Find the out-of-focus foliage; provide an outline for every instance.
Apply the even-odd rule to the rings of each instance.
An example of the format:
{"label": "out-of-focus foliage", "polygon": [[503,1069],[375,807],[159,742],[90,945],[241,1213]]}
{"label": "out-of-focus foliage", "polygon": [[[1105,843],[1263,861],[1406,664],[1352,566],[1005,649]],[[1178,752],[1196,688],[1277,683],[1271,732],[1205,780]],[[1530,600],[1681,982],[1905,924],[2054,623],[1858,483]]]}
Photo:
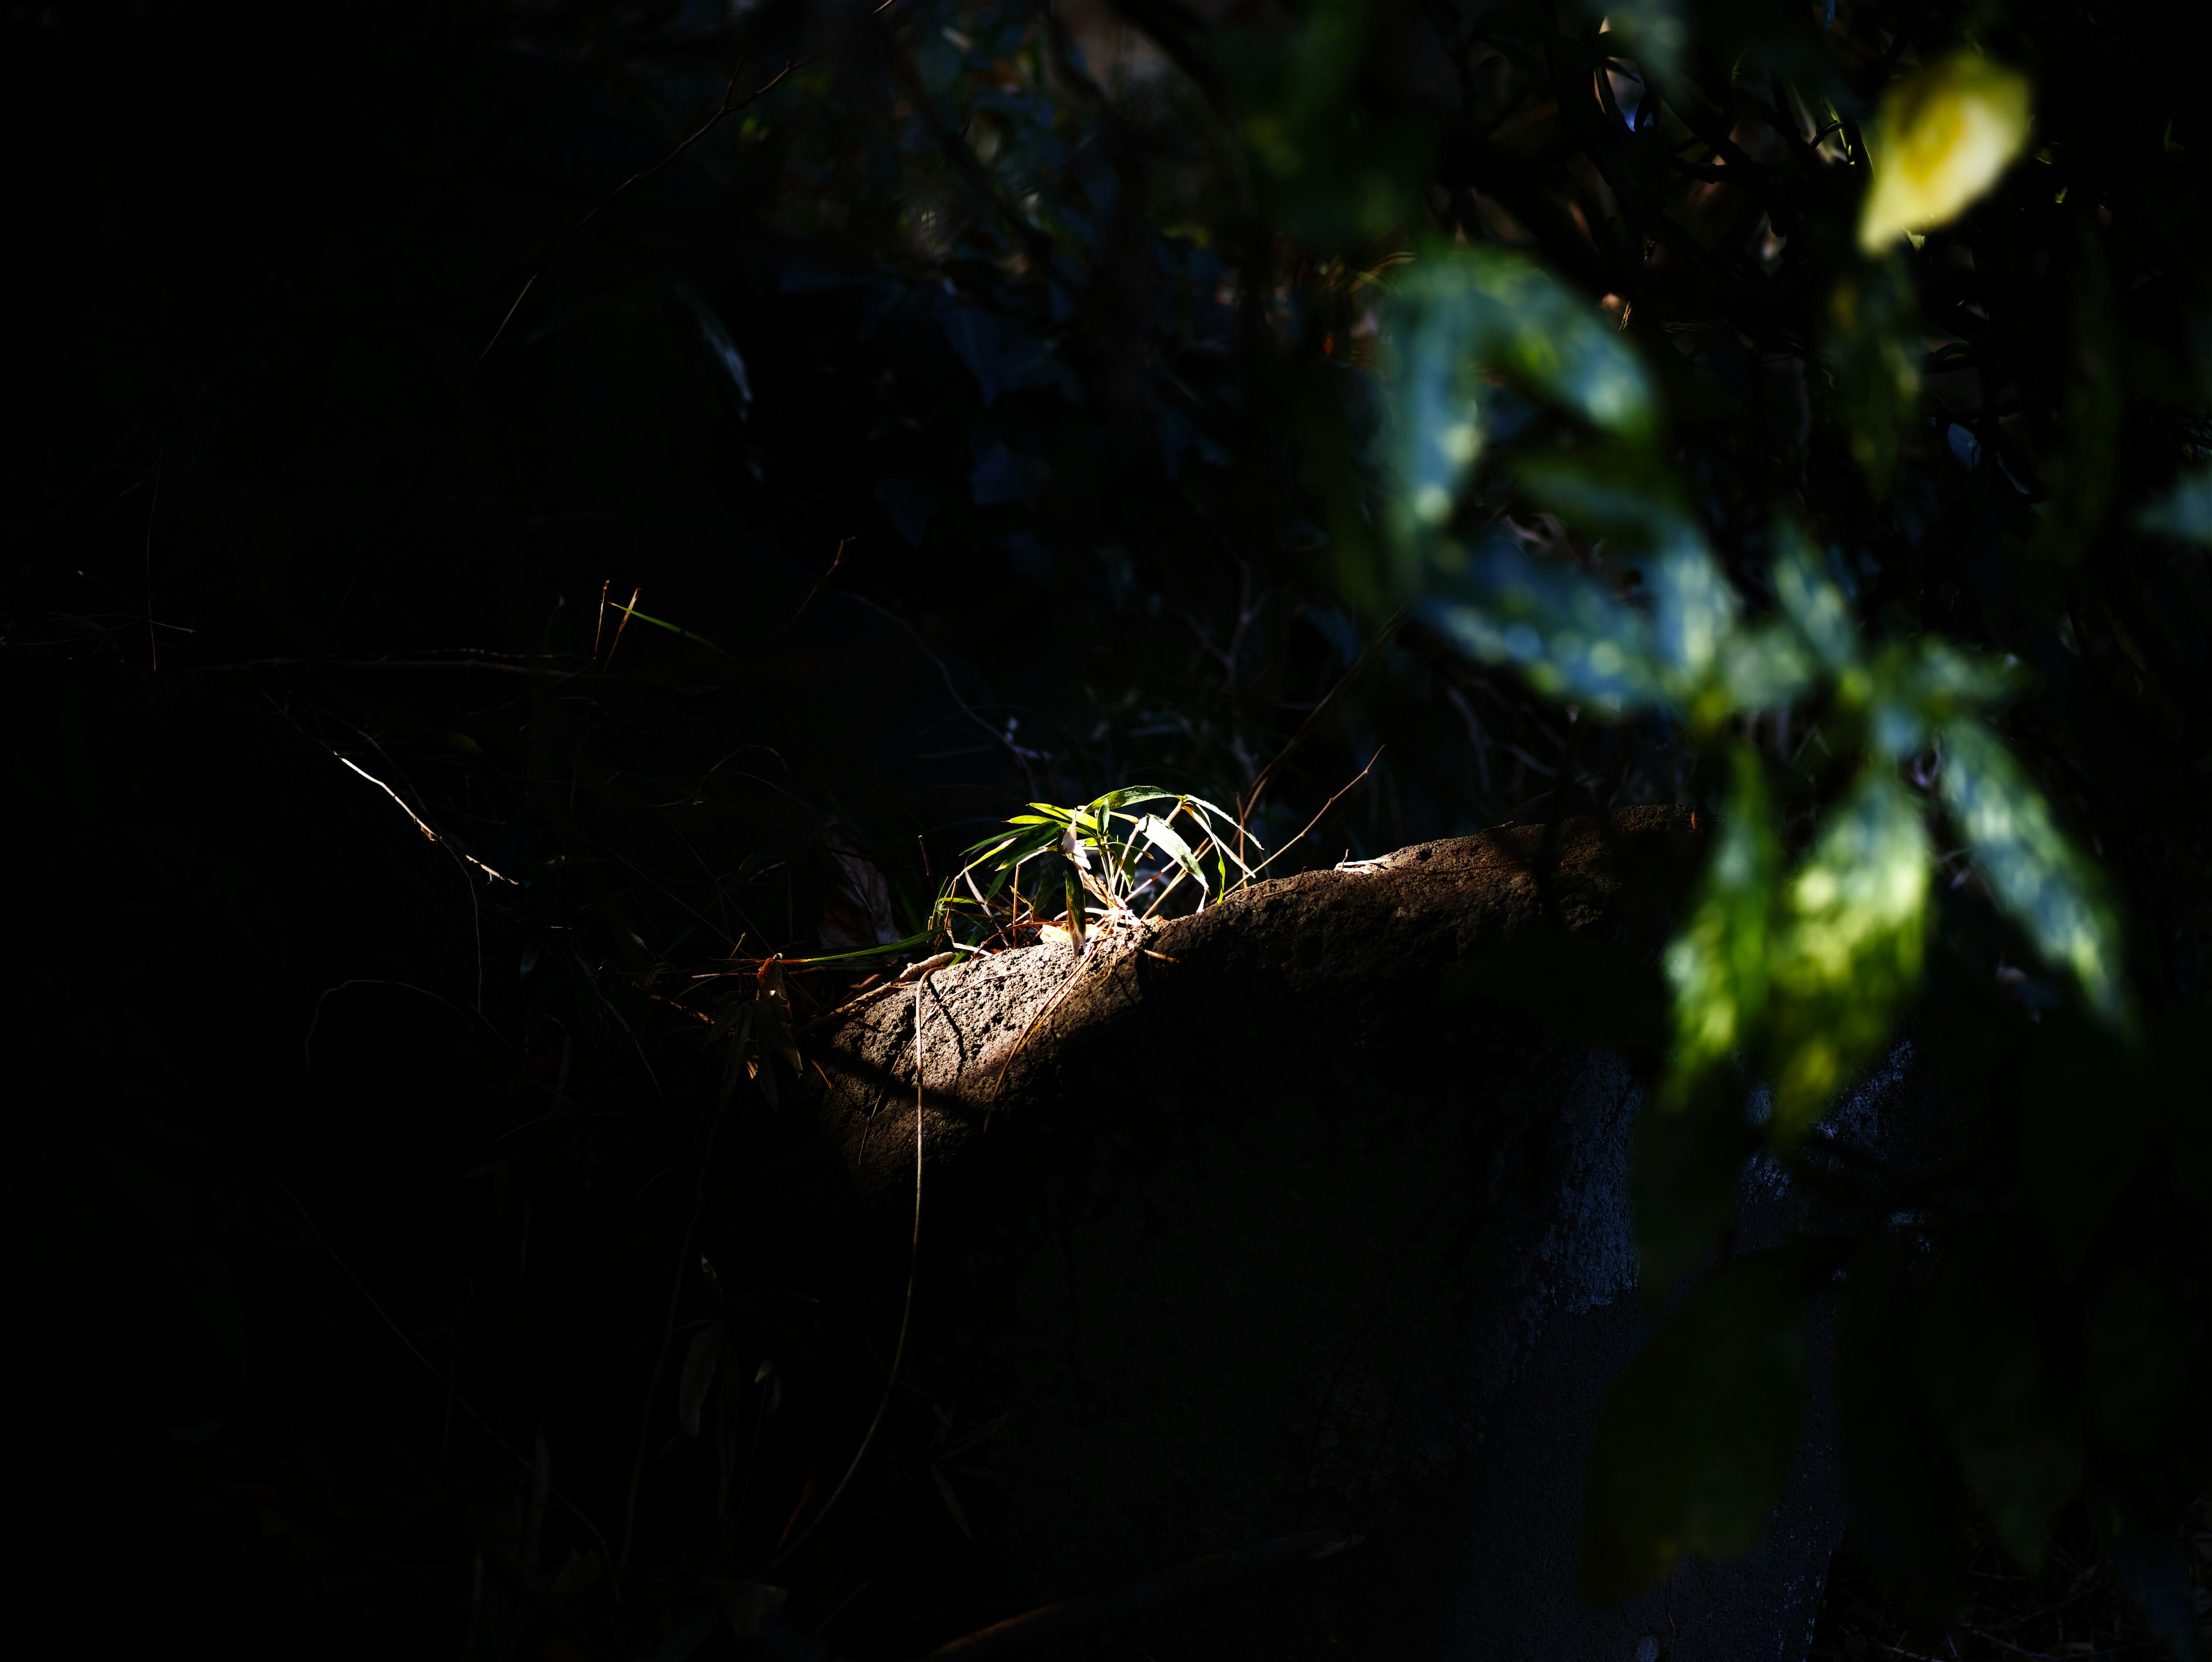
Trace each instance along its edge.
{"label": "out-of-focus foliage", "polygon": [[[1838,1281],[1888,1312],[1881,1327],[1846,1325],[1845,1409],[1851,1458],[1859,1537],[1903,1586],[1917,1574],[1894,1513],[1978,1505],[2023,1563],[2067,1515],[2172,1520],[2209,1480],[2203,1428],[2165,1403],[2100,1415],[2078,1361],[2118,1298],[2152,1331],[2197,1332],[2206,1251],[2203,995],[2208,587],[2201,466],[2212,386],[2200,122],[2168,11],[2030,4],[1963,11],[1867,4],[1369,10],[1363,34],[1336,9],[1285,11],[1267,31],[1285,65],[1368,42],[1339,116],[1295,105],[1303,132],[1427,124],[1422,204],[1383,236],[1263,189],[1255,211],[1307,259],[1372,273],[1277,374],[1337,582],[1374,613],[1406,603],[1419,630],[1554,702],[1577,750],[1607,746],[1584,801],[1648,790],[1686,799],[1714,820],[1708,861],[1662,961],[1674,1037],[1650,1057],[1655,1118],[1640,1136],[1638,1200],[1653,1296],[1729,1230],[1730,1173],[1757,1141],[1799,1166],[1836,1250],[1804,1259],[1791,1300]],[[1592,1483],[1591,1587],[1620,1592],[1690,1553],[1740,1548],[1780,1492],[1759,1413],[1714,1411],[1719,1376],[1750,1379],[1775,1327],[1692,1300],[1614,1397]],[[1841,1173],[1819,1125],[1869,1072],[1909,1058],[1929,1078],[1935,1166]],[[2051,1140],[2099,1154],[2076,1196],[2043,1183],[2036,1233],[2018,1234],[2021,1173],[2050,1169]],[[2206,1388],[2198,1347],[2179,1339],[2130,1354],[2158,1393]],[[1880,1475],[1924,1425],[1951,1476],[1907,1495]],[[1237,101],[1255,80],[1206,77],[1204,38],[1161,28],[1198,82]],[[2144,1568],[2136,1590],[2167,1644],[2192,1652],[2170,1598]],[[1326,384],[1346,336],[1360,345],[1352,386]],[[1252,62],[1250,30],[1221,40],[1218,61]],[[1275,166],[1247,116],[1255,177]]]}
{"label": "out-of-focus foliage", "polygon": [[1994,184],[2026,145],[2030,128],[2030,89],[2025,76],[1972,54],[1961,52],[1911,72],[1885,94],[1875,133],[1875,172],[1862,210],[1859,234],[1863,250],[1878,255],[1900,237],[1948,223]]}
{"label": "out-of-focus foliage", "polygon": [[[1384,521],[1397,569],[1425,594],[1424,615],[1475,657],[1515,665],[1536,688],[1613,717],[1660,710],[1698,742],[1732,720],[1820,697],[1836,749],[1867,754],[1870,770],[1833,805],[1794,871],[1780,868],[1756,752],[1734,742],[1738,783],[1705,899],[1667,955],[1682,1048],[1661,1099],[1680,1106],[1709,1067],[1740,1050],[1759,1056],[1776,1092],[1776,1135],[1795,1139],[1883,1045],[1917,985],[1933,843],[1897,770],[1915,752],[1944,755],[1941,798],[1993,893],[2109,1019],[2120,1013],[2118,923],[2092,871],[2057,830],[2042,795],[1971,711],[2008,689],[2008,674],[1930,639],[1865,654],[1846,597],[1794,522],[1771,533],[1771,616],[1756,618],[1723,569],[1655,443],[1662,429],[1650,380],[1630,349],[1559,283],[1512,255],[1486,251],[1437,252],[1391,297],[1382,378],[1392,436]],[[1486,450],[1498,473],[1604,544],[1605,562],[1590,570],[1541,561],[1492,526],[1455,534],[1451,526],[1466,480]],[[1531,420],[1503,454],[1485,435],[1492,384],[1556,410],[1576,424],[1562,434]]]}

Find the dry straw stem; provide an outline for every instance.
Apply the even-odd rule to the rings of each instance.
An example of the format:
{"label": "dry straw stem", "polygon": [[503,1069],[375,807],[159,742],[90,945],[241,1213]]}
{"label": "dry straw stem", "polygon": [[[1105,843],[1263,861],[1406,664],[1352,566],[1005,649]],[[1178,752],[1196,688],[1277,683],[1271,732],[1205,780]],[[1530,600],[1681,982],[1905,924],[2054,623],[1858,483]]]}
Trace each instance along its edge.
{"label": "dry straw stem", "polygon": [[[1031,1018],[997,1072],[986,1102],[985,1130],[989,1129],[991,1112],[1012,1062],[1021,1054],[1032,1035],[1055,1009],[1080,977],[1083,970],[1095,957],[1103,961],[1104,954],[1098,949],[1106,936],[1103,925],[1092,937],[1091,946],[1084,951],[1066,977]],[[1141,931],[1144,920],[1122,913],[1129,924]],[[1104,923],[1114,922],[1114,915],[1109,915]],[[1166,955],[1154,953],[1150,955],[1166,959]]]}
{"label": "dry straw stem", "polygon": [[1317,720],[1334,705],[1364,666],[1403,623],[1411,607],[1402,606],[1387,621],[1320,702],[1307,715],[1291,737],[1261,771],[1238,806],[1239,856],[1243,854],[1244,827],[1275,770],[1304,740]]}

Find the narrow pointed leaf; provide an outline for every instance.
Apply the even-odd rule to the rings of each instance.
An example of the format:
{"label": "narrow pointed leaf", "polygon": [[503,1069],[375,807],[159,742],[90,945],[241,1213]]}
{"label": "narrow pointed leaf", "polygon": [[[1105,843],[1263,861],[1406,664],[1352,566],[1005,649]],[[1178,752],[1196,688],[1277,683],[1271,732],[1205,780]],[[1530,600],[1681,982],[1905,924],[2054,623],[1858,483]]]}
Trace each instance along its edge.
{"label": "narrow pointed leaf", "polygon": [[1152,816],[1146,816],[1139,822],[1139,831],[1151,843],[1176,861],[1182,870],[1202,884],[1204,880],[1202,868],[1186,842],[1163,820]]}
{"label": "narrow pointed leaf", "polygon": [[1662,673],[1645,618],[1585,573],[1559,563],[1537,561],[1518,547],[1498,539],[1474,552],[1457,580],[1417,609],[1422,619],[1479,661],[1514,664],[1541,692],[1587,703],[1606,716],[1617,716],[1653,703],[1662,686]]}

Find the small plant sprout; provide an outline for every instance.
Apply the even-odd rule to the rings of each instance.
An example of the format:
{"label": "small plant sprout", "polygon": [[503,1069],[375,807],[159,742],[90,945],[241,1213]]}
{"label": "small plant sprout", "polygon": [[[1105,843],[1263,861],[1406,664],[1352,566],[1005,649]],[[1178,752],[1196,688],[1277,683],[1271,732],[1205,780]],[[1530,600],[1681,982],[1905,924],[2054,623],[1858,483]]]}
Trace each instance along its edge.
{"label": "small plant sprout", "polygon": [[[1033,802],[1029,813],[1011,817],[1007,828],[973,844],[959,876],[987,922],[1003,893],[1008,906],[992,938],[1018,939],[1019,931],[1034,928],[1046,940],[1063,939],[1081,947],[1091,926],[1152,916],[1187,878],[1197,881],[1200,907],[1255,874],[1234,849],[1235,818],[1204,799],[1146,785],[1114,789],[1076,808]],[[1021,872],[1034,862],[1037,873],[1025,892]],[[975,875],[979,869],[988,874],[988,886],[977,887]],[[1194,834],[1188,838],[1175,822],[1187,819]],[[972,902],[948,896],[948,904],[966,906]]]}

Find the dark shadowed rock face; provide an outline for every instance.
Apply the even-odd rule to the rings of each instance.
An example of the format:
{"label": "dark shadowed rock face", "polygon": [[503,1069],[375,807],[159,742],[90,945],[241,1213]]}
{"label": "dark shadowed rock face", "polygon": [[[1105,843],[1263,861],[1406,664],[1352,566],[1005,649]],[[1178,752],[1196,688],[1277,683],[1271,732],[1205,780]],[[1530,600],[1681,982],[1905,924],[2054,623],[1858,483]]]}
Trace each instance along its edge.
{"label": "dark shadowed rock face", "polygon": [[[912,1370],[931,1392],[1008,1416],[981,1461],[1000,1478],[975,1526],[1010,1609],[1093,1589],[1201,1555],[1304,1529],[1334,1526],[1365,1537],[1358,1549],[1145,1628],[1139,1648],[1164,1657],[1710,1658],[1802,1657],[1840,1516],[1823,1404],[1814,1404],[1796,1482],[1757,1552],[1738,1564],[1689,1567],[1669,1585],[1613,1611],[1588,1608],[1571,1595],[1584,1452],[1602,1390],[1644,1338],[1625,1186],[1635,1084],[1618,1059],[1564,1042],[1496,1005],[1436,1003],[1442,972],[1502,934],[1551,923],[1646,940],[1637,872],[1680,854],[1686,824],[1652,810],[1607,826],[1569,825],[1551,861],[1534,828],[1409,849],[1379,862],[1260,885],[1197,916],[1108,937],[1084,960],[1063,947],[970,961],[864,1003],[827,1044],[820,1113],[888,1229],[910,1221],[918,1125],[924,1147],[922,1251]],[[1781,1227],[1787,1196],[1747,1182],[1746,1227]]]}

